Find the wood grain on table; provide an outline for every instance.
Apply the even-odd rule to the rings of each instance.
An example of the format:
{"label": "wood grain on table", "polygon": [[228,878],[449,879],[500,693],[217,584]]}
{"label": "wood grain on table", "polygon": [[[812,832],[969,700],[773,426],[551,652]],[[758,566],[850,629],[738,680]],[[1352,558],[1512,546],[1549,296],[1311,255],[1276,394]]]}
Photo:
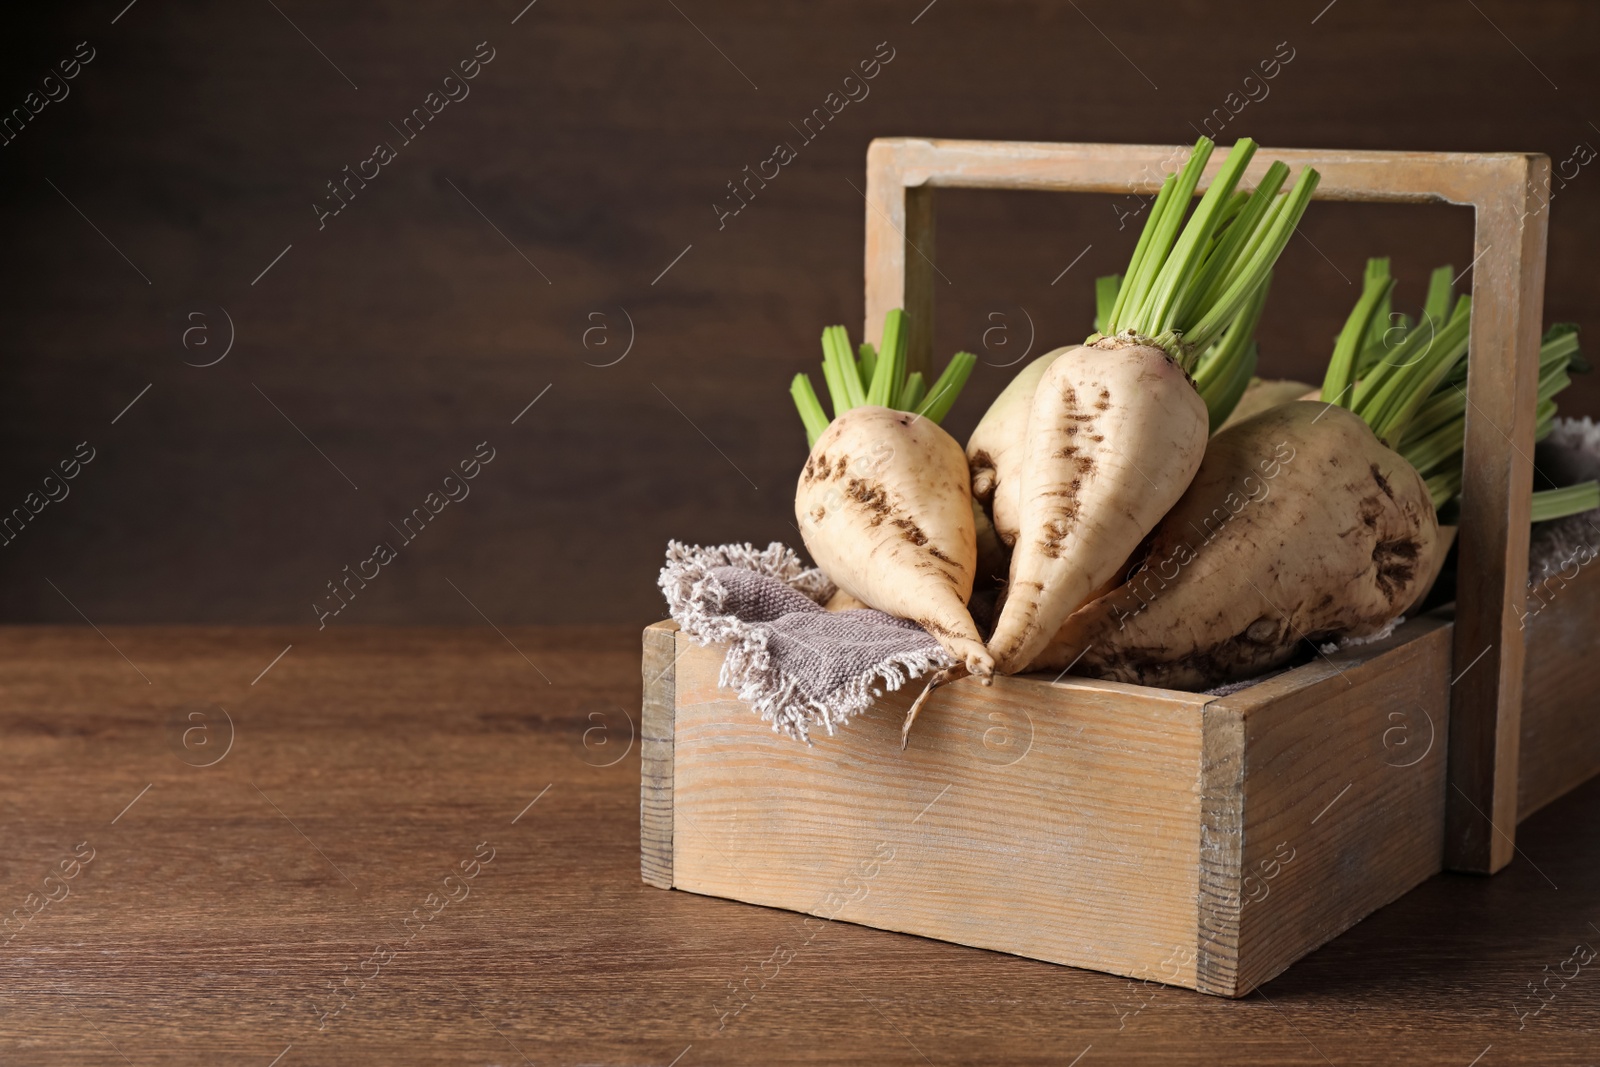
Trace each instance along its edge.
{"label": "wood grain on table", "polygon": [[8,1064],[590,1064],[695,1067],[705,1064],[1105,1064],[1594,1064],[1600,1057],[1600,969],[1573,963],[1575,945],[1600,945],[1600,786],[1590,782],[1522,825],[1515,860],[1500,876],[1440,875],[1239,1002],[839,923],[812,937],[790,913],[655,889],[639,878],[639,634],[637,629],[334,629],[319,632],[304,628],[10,628],[0,632],[0,903],[11,922],[0,935],[0,1062]]}

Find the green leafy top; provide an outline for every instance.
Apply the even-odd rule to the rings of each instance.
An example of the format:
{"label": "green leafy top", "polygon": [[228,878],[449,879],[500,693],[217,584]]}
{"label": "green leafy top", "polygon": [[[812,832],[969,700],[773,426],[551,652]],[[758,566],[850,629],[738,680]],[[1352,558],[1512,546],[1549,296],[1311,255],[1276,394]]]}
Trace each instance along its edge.
{"label": "green leafy top", "polygon": [[[1442,508],[1460,495],[1467,406],[1466,382],[1471,310],[1471,297],[1454,295],[1453,268],[1444,265],[1431,272],[1422,312],[1416,319],[1392,311],[1391,295],[1395,284],[1387,257],[1367,261],[1363,290],[1336,341],[1321,393],[1322,401],[1347,408],[1364,419],[1383,442],[1400,453],[1423,476],[1436,508]],[[1536,441],[1550,434],[1556,412],[1555,395],[1570,384],[1569,369],[1587,370],[1578,351],[1577,326],[1569,323],[1552,324],[1541,342]],[[1533,520],[1541,521],[1600,507],[1600,484],[1588,482],[1534,493]]]}
{"label": "green leafy top", "polygon": [[[825,327],[822,336],[823,358],[822,370],[835,418],[854,407],[873,405],[916,413],[937,423],[947,414],[975,366],[976,356],[967,352],[957,352],[930,389],[925,387],[922,372],[906,373],[906,348],[909,319],[901,308],[888,311],[878,349],[863,341],[854,357],[844,325]],[[814,444],[830,422],[807,374],[799,372],[792,381],[791,393],[805,427],[809,446]]]}
{"label": "green leafy top", "polygon": [[[1208,409],[1209,431],[1214,434],[1232,413],[1248,386],[1257,366],[1259,350],[1253,336],[1265,307],[1271,276],[1269,272],[1266,280],[1255,292],[1222,334],[1205,350],[1196,355],[1191,373],[1196,387]],[[1097,278],[1095,283],[1096,301],[1095,327],[1103,336],[1123,279],[1120,274]]]}
{"label": "green leafy top", "polygon": [[1320,178],[1317,171],[1308,167],[1290,192],[1279,194],[1289,174],[1288,166],[1275,161],[1249,194],[1236,189],[1257,147],[1249,138],[1238,141],[1180,231],[1180,226],[1215,144],[1201,136],[1183,167],[1163,181],[1114,301],[1096,336],[1130,334],[1152,341],[1173,355],[1187,371],[1193,371],[1200,354],[1217,341],[1235,320],[1253,309],[1258,316],[1261,290],[1268,284],[1273,266],[1304,213]]}

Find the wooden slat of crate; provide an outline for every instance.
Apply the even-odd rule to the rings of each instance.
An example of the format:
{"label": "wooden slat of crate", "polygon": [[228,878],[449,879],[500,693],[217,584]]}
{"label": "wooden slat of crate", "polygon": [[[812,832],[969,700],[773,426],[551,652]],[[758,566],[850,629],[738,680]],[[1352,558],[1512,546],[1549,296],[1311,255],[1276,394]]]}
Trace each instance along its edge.
{"label": "wooden slat of crate", "polygon": [[644,882],[662,888],[672,888],[673,838],[673,730],[676,696],[676,656],[677,624],[666,620],[644,630],[642,670],[643,693],[640,730],[641,762],[641,871]]}
{"label": "wooden slat of crate", "polygon": [[[910,696],[888,696],[836,738],[819,737],[811,749],[774,733],[716,682],[722,650],[679,647],[675,739],[673,884],[684,889],[1184,986],[1195,985],[1196,878],[1199,858],[1199,763],[1203,698],[1099,682],[1054,686],[1032,679],[998,679],[993,687],[951,686],[918,724],[907,751],[899,748],[899,726]],[[1052,697],[1047,713],[1036,712],[1041,690]]]}
{"label": "wooden slat of crate", "polygon": [[1326,657],[1206,706],[1206,735],[1239,740],[1207,747],[1245,753],[1230,782],[1217,782],[1218,797],[1239,791],[1238,833],[1229,837],[1226,823],[1207,824],[1203,868],[1200,928],[1200,990],[1239,997],[1442,869],[1451,627],[1446,618],[1430,617],[1408,623],[1384,643]]}
{"label": "wooden slat of crate", "polygon": [[[927,710],[904,754],[896,746],[907,694],[888,696],[836,738],[820,737],[811,749],[774,734],[716,681],[723,650],[697,647],[665,624],[652,629],[650,679],[673,664],[675,720],[664,724],[665,694],[648,701],[643,736],[670,740],[644,779],[642,831],[647,880],[693,891],[1235,996],[1242,995],[1441,868],[1450,625],[1434,617],[1406,624],[1390,640],[1320,660],[1224,699],[1080,680],[1053,685],[1035,676],[948,687]],[[1296,853],[1265,877],[1280,843]],[[670,789],[669,823],[653,818]]]}

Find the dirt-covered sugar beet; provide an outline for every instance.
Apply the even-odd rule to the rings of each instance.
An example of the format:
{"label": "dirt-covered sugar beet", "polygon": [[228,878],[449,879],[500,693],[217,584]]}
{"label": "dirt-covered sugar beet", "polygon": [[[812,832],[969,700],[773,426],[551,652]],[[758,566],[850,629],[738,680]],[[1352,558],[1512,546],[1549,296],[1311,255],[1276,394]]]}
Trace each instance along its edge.
{"label": "dirt-covered sugar beet", "polygon": [[1440,542],[1435,512],[1425,482],[1411,465],[1381,443],[1363,420],[1345,409],[1315,402],[1294,402],[1270,409],[1215,435],[1188,490],[1155,529],[1143,560],[1126,582],[1076,611],[1030,665],[1033,670],[1061,670],[1074,663],[1073,673],[1161,687],[1199,689],[1254,676],[1288,661],[1309,642],[1374,633],[1407,609],[1431,574]]}
{"label": "dirt-covered sugar beet", "polygon": [[1013,547],[1007,596],[989,644],[1001,672],[1024,670],[1066,619],[1105,583],[1184,491],[1199,465],[1206,446],[1208,419],[1206,406],[1181,368],[1164,350],[1147,345],[1110,338],[1066,352],[1049,365],[1035,390],[1019,484],[1019,534]]}
{"label": "dirt-covered sugar beet", "polygon": [[869,405],[850,409],[830,422],[817,440],[798,480],[795,515],[809,555],[840,589],[869,606],[917,622],[972,674],[989,675],[994,664],[966,607],[974,582],[977,550],[975,525],[965,457],[959,444],[931,420],[903,411]]}

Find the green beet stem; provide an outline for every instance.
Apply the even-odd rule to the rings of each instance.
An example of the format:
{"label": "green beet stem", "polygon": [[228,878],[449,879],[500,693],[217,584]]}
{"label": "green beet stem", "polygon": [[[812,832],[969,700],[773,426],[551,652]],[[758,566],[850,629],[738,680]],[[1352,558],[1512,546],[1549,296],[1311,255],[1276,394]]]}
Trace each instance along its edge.
{"label": "green beet stem", "polygon": [[1252,341],[1247,344],[1244,356],[1233,362],[1229,377],[1221,382],[1211,394],[1201,394],[1206,402],[1209,415],[1209,431],[1214,434],[1232,413],[1242,398],[1256,370],[1258,359],[1258,346]]}
{"label": "green beet stem", "polygon": [[1558,360],[1571,364],[1574,370],[1586,371],[1589,367],[1582,361],[1579,351],[1576,323],[1554,323],[1546,332],[1541,342],[1540,357],[1542,367]]}
{"label": "green beet stem", "polygon": [[[844,327],[836,325],[825,330],[825,348],[834,365],[847,397],[846,410],[864,405],[866,400],[858,369],[850,350],[848,335]],[[835,416],[841,413],[836,409]]]}
{"label": "green beet stem", "polygon": [[848,411],[852,406],[849,392],[839,366],[833,354],[833,347],[831,339],[831,328],[825,328],[822,337],[822,343],[824,354],[822,369],[825,384],[828,390],[834,418],[836,418]]}
{"label": "green beet stem", "polygon": [[1600,482],[1590,480],[1570,486],[1532,493],[1532,522],[1543,522],[1600,508]]}
{"label": "green beet stem", "polygon": [[[1471,298],[1454,296],[1451,267],[1439,267],[1430,274],[1423,314],[1414,324],[1402,316],[1389,317],[1391,283],[1385,283],[1385,296],[1373,305],[1355,367],[1359,380],[1350,406],[1385,443],[1396,450],[1423,476],[1436,509],[1445,509],[1461,491],[1466,412],[1467,353],[1470,341]],[[1569,384],[1568,366],[1583,366],[1575,325],[1553,323],[1541,339],[1535,439],[1540,441],[1552,431],[1557,408],[1554,398]],[[1600,507],[1600,487],[1591,482],[1533,493],[1533,521],[1542,521]],[[1387,260],[1369,259],[1363,295],[1340,336],[1323,388],[1323,399],[1349,369],[1344,361],[1362,309],[1387,271]],[[1398,333],[1398,344],[1388,343]]]}
{"label": "green beet stem", "polygon": [[1221,210],[1216,229],[1213,235],[1213,245],[1220,241],[1228,226],[1242,211],[1249,202],[1251,197],[1251,193],[1241,190],[1234,190]]}
{"label": "green beet stem", "polygon": [[[1322,402],[1350,407],[1358,359],[1363,341],[1368,337],[1373,317],[1382,302],[1392,290],[1395,281],[1388,274],[1388,260],[1368,260],[1368,269],[1361,296],[1353,307],[1337,340],[1320,396]],[[1382,263],[1381,273],[1373,271],[1373,263]]]}
{"label": "green beet stem", "polygon": [[1145,327],[1148,319],[1148,311],[1161,274],[1172,254],[1184,216],[1204,168],[1214,148],[1214,144],[1209,138],[1201,137],[1177,176],[1169,201],[1159,218],[1153,214],[1146,227],[1152,231],[1149,245],[1136,273],[1131,264],[1125,285],[1130,300],[1121,308],[1121,315],[1112,323],[1116,332],[1131,329],[1142,336],[1153,336],[1153,331]]}
{"label": "green beet stem", "polygon": [[858,347],[858,365],[860,373],[859,377],[864,389],[869,388],[874,376],[878,358],[876,349],[869,342],[862,342]]}
{"label": "green beet stem", "polygon": [[1231,250],[1226,262],[1222,264],[1204,299],[1206,305],[1214,304],[1218,300],[1243,277],[1248,264],[1265,243],[1273,226],[1282,215],[1288,204],[1288,194],[1279,193],[1262,203],[1262,209],[1253,229],[1247,232],[1241,231],[1238,247]]}
{"label": "green beet stem", "polygon": [[1415,364],[1391,376],[1388,384],[1374,399],[1378,406],[1372,426],[1379,438],[1391,447],[1403,438],[1407,424],[1418,408],[1454,365],[1466,355],[1469,337],[1469,297],[1462,296],[1449,322],[1432,337],[1424,352],[1420,353]]}
{"label": "green beet stem", "polygon": [[1435,269],[1431,272],[1426,294],[1423,314],[1430,320],[1437,324],[1443,325],[1452,306],[1453,286],[1453,268],[1447,265]]}
{"label": "green beet stem", "polygon": [[[873,404],[926,416],[936,423],[947,414],[976,365],[976,357],[966,352],[956,353],[929,394],[923,373],[906,374],[909,321],[901,308],[886,313],[883,337],[877,347],[865,342],[858,347],[859,357],[852,354],[848,331],[841,325],[824,328],[821,338],[823,352],[822,371],[836,418],[855,407]],[[808,375],[800,373],[791,382],[791,394],[806,430],[808,443],[813,445],[830,422]]]}
{"label": "green beet stem", "polygon": [[904,372],[905,350],[906,345],[904,312],[899,308],[888,310],[885,316],[876,370],[866,402],[873,405],[887,407],[891,406],[896,398]]}
{"label": "green beet stem", "polygon": [[1456,465],[1435,475],[1426,478],[1425,482],[1436,511],[1461,493],[1463,477],[1461,466]]}
{"label": "green beet stem", "polygon": [[1215,433],[1233,411],[1255,371],[1258,353],[1253,336],[1264,309],[1270,284],[1270,273],[1268,279],[1253,295],[1216,344],[1203,355],[1194,375],[1196,386],[1207,406],[1211,433]]}
{"label": "green beet stem", "polygon": [[1535,442],[1542,441],[1553,429],[1553,420],[1557,410],[1557,406],[1553,400],[1539,402],[1536,412]]}
{"label": "green beet stem", "polygon": [[[1403,334],[1399,342],[1368,370],[1355,390],[1351,408],[1377,430],[1396,395],[1429,371],[1440,357],[1462,355],[1467,338],[1467,320],[1453,317],[1441,326],[1426,318]],[[1467,302],[1470,309],[1470,298],[1462,297]]]}
{"label": "green beet stem", "polygon": [[1557,363],[1541,373],[1538,389],[1538,397],[1540,402],[1553,399],[1555,395],[1571,384],[1571,379],[1566,370],[1565,363]]}
{"label": "green beet stem", "polygon": [[1289,175],[1289,168],[1280,161],[1273,161],[1257,186],[1249,195],[1244,210],[1222,231],[1216,248],[1204,264],[1192,290],[1198,305],[1205,306],[1213,302],[1226,287],[1225,283],[1240,254],[1259,231],[1262,219],[1273,206],[1278,192]]}
{"label": "green beet stem", "polygon": [[1403,443],[1399,453],[1420,472],[1426,475],[1447,462],[1459,462],[1464,440],[1465,420],[1464,415],[1449,420],[1426,435]]}
{"label": "green beet stem", "polygon": [[1122,275],[1114,274],[1097,278],[1095,282],[1095,317],[1094,324],[1097,332],[1104,333],[1108,331],[1111,314],[1116,302],[1123,279]]}
{"label": "green beet stem", "polygon": [[1445,387],[1437,389],[1418,410],[1407,429],[1403,444],[1423,437],[1435,431],[1441,426],[1455,419],[1464,418],[1466,407],[1466,397],[1463,389],[1450,387],[1448,380]]}
{"label": "green beet stem", "polygon": [[925,386],[922,372],[913,372],[907,377],[894,406],[898,410],[915,411],[925,395]]}
{"label": "green beet stem", "polygon": [[916,414],[926,417],[937,424],[947,414],[959,395],[977,361],[975,355],[963,351],[955,354],[916,409]]}
{"label": "green beet stem", "polygon": [[1147,335],[1154,335],[1180,326],[1179,312],[1204,255],[1210,249],[1211,240],[1221,221],[1221,215],[1256,149],[1255,141],[1242,137],[1231,149],[1220,171],[1203,196],[1162,267],[1141,318],[1148,323]]}
{"label": "green beet stem", "polygon": [[1248,139],[1238,140],[1185,224],[1184,217],[1214,145],[1202,136],[1177,175],[1166,180],[1138,241],[1109,313],[1096,316],[1100,335],[1133,334],[1151,339],[1192,372],[1203,354],[1247,306],[1260,289],[1303,214],[1319,179],[1316,170],[1307,167],[1292,191],[1279,201],[1276,192],[1288,174],[1281,162],[1270,166],[1257,190],[1245,195],[1236,188],[1257,146]]}
{"label": "green beet stem", "polygon": [[[1392,289],[1382,297],[1371,318],[1366,335],[1360,343],[1355,377],[1359,378],[1365,375],[1369,367],[1380,360],[1386,352],[1386,340],[1394,331],[1394,326],[1399,325],[1401,335],[1410,328],[1410,321],[1405,315],[1395,316],[1392,310]],[[1387,278],[1390,274],[1390,260],[1386,258],[1367,260],[1367,278],[1370,279],[1380,274]]]}
{"label": "green beet stem", "polygon": [[1259,287],[1264,284],[1273,266],[1283,251],[1308,206],[1320,179],[1319,172],[1309,167],[1303,170],[1280,211],[1275,213],[1263,239],[1216,302],[1207,307],[1195,307],[1193,313],[1200,316],[1199,321],[1181,331],[1184,342],[1193,352],[1203,351],[1222,331]]}
{"label": "green beet stem", "polygon": [[809,376],[804,373],[797,373],[791,383],[791,394],[806,431],[808,446],[813,445],[829,424],[829,420],[815,392]]}
{"label": "green beet stem", "polygon": [[1134,284],[1144,266],[1160,220],[1174,201],[1177,175],[1168,175],[1164,180],[1151,208],[1150,214],[1140,234],[1111,311],[1108,317],[1107,333],[1117,333],[1119,321],[1137,299],[1133,292]]}

